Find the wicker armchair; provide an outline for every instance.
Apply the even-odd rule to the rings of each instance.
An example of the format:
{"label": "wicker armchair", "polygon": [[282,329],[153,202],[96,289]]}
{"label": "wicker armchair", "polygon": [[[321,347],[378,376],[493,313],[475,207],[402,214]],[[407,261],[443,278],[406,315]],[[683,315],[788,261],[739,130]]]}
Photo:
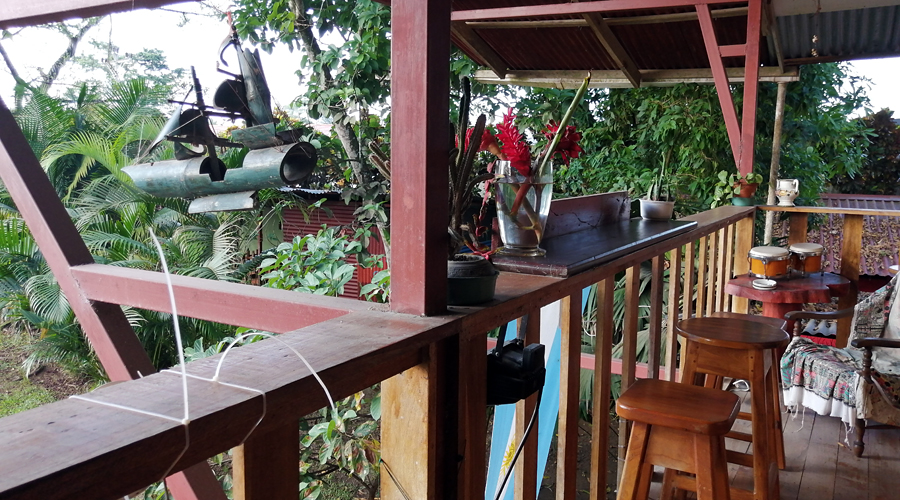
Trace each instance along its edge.
{"label": "wicker armchair", "polygon": [[[900,427],[900,332],[900,308],[894,309],[898,290],[896,278],[888,285],[860,303],[855,308],[825,313],[800,311],[788,313],[784,318],[795,323],[794,336],[781,361],[785,402],[788,406],[803,405],[821,414],[839,416],[854,429],[855,438],[853,446],[856,457],[862,456],[864,449],[864,435],[868,420]],[[801,337],[802,320],[833,320],[853,316],[850,347],[842,348],[820,345]]]}

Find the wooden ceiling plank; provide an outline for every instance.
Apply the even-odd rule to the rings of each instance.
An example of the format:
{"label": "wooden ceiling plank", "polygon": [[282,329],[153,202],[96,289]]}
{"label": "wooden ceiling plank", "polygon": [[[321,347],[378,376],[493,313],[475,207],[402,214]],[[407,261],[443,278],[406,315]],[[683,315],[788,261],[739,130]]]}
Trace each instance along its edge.
{"label": "wooden ceiling plank", "polygon": [[620,69],[635,88],[641,87],[641,74],[633,59],[612,31],[601,15],[597,14],[585,14],[584,17],[593,32],[615,63]]}
{"label": "wooden ceiling plank", "polygon": [[493,48],[489,45],[469,26],[464,23],[451,23],[451,31],[456,37],[458,41],[467,45],[469,50],[479,56],[486,62],[488,67],[500,78],[504,78],[509,67],[505,60],[496,53]]}
{"label": "wooden ceiling plank", "polygon": [[598,0],[587,2],[555,4],[465,10],[452,12],[451,21],[469,21],[488,20],[517,19],[532,17],[571,15],[579,15],[591,13],[599,13],[683,7],[690,7],[698,5],[720,4],[722,0]]}
{"label": "wooden ceiling plank", "polygon": [[[475,73],[474,79],[482,83],[516,85],[547,88],[572,89],[578,88],[583,80],[584,71],[510,71],[504,79],[497,78],[490,70],[480,70]],[[686,70],[641,70],[641,86],[647,87],[673,86],[680,83],[714,84],[711,69],[688,69]],[[591,88],[631,88],[631,82],[622,76],[622,72],[615,70],[592,72]],[[792,82],[799,80],[799,71],[795,67],[784,73],[775,67],[760,68],[760,82]],[[726,73],[731,83],[742,83],[744,78],[744,68],[727,68]]]}
{"label": "wooden ceiling plank", "polygon": [[[583,27],[589,26],[585,19],[550,19],[545,20],[497,21],[472,21],[465,23],[474,29],[511,29],[534,28]],[[684,13],[662,14],[626,17],[605,18],[606,23],[610,26],[643,25],[676,22],[697,21],[697,12],[686,12]],[[744,7],[737,7],[711,10],[711,14],[714,19],[746,16],[748,8]]]}

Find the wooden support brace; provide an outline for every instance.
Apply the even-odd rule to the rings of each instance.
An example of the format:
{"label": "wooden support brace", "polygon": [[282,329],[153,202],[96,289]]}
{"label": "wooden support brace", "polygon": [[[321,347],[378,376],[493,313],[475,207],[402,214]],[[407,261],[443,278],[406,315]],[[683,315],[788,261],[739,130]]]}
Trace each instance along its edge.
{"label": "wooden support brace", "polygon": [[294,420],[272,429],[258,429],[252,433],[244,444],[235,448],[233,458],[233,491],[235,500],[263,500],[296,497],[300,478],[299,470],[300,438],[299,423]]}
{"label": "wooden support brace", "polygon": [[616,64],[635,88],[639,88],[641,84],[641,73],[633,59],[612,31],[604,18],[599,14],[585,14],[584,18],[590,28]]}
{"label": "wooden support brace", "polygon": [[382,383],[382,455],[381,498],[385,500],[399,500],[423,498],[441,500],[457,498],[457,445],[459,336],[453,336],[430,346],[427,361],[387,380]]}
{"label": "wooden support brace", "polygon": [[740,164],[740,152],[741,132],[727,75],[723,64],[717,39],[715,33],[709,8],[707,5],[696,5],[698,18],[711,68],[724,119],[736,166]]}

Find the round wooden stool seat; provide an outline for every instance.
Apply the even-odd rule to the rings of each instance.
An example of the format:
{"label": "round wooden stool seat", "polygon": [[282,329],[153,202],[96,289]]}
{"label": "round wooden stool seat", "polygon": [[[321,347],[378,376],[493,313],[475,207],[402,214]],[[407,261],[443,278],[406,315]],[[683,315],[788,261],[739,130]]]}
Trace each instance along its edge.
{"label": "round wooden stool seat", "polygon": [[692,341],[706,345],[734,349],[778,349],[787,345],[790,339],[789,335],[782,329],[757,320],[747,320],[731,317],[712,317],[694,318],[679,321],[676,325],[677,333]]}
{"label": "round wooden stool seat", "polygon": [[616,402],[618,416],[628,420],[679,429],[694,433],[712,435],[724,435],[730,430],[739,412],[739,397],[732,393],[715,389],[652,379],[642,379],[635,382]]}

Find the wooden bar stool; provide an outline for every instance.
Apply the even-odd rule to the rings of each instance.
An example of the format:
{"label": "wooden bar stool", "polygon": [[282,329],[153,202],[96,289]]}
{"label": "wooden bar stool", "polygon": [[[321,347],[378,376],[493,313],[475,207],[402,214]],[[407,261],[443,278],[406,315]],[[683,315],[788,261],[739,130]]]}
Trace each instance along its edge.
{"label": "wooden bar stool", "polygon": [[621,395],[616,404],[617,414],[622,418],[632,421],[633,425],[618,493],[617,500],[644,500],[648,498],[653,465],[695,474],[698,500],[730,500],[724,437],[736,419],[740,405],[738,396],[725,391],[653,379],[643,379],[637,381]]}
{"label": "wooden bar stool", "polygon": [[[774,444],[778,468],[783,471],[785,464],[785,457],[783,439],[782,404],[782,395],[780,371],[780,360],[784,349],[782,345],[782,348],[771,350],[774,375],[767,379],[770,385],[773,396],[772,402],[775,419],[775,439]],[[715,312],[709,317],[734,318],[763,323],[785,331],[790,339],[790,334],[785,328],[787,323],[784,319],[730,312]],[[746,441],[752,442],[752,436],[734,432],[729,437]],[[753,421],[749,413],[741,412],[737,418],[741,420]]]}
{"label": "wooden bar stool", "polygon": [[773,325],[739,316],[730,315],[726,317],[689,318],[676,323],[676,332],[687,340],[683,353],[684,363],[682,382],[703,386],[705,375],[746,379],[750,386],[751,426],[752,432],[750,436],[740,433],[732,433],[728,436],[752,441],[752,454],[727,451],[728,462],[753,467],[754,485],[753,493],[742,490],[732,490],[732,496],[736,498],[751,498],[755,500],[778,500],[780,493],[778,478],[779,452],[781,437],[776,419],[776,413],[780,414],[777,389],[778,365],[775,357],[779,349],[788,343],[789,337],[784,330]]}

